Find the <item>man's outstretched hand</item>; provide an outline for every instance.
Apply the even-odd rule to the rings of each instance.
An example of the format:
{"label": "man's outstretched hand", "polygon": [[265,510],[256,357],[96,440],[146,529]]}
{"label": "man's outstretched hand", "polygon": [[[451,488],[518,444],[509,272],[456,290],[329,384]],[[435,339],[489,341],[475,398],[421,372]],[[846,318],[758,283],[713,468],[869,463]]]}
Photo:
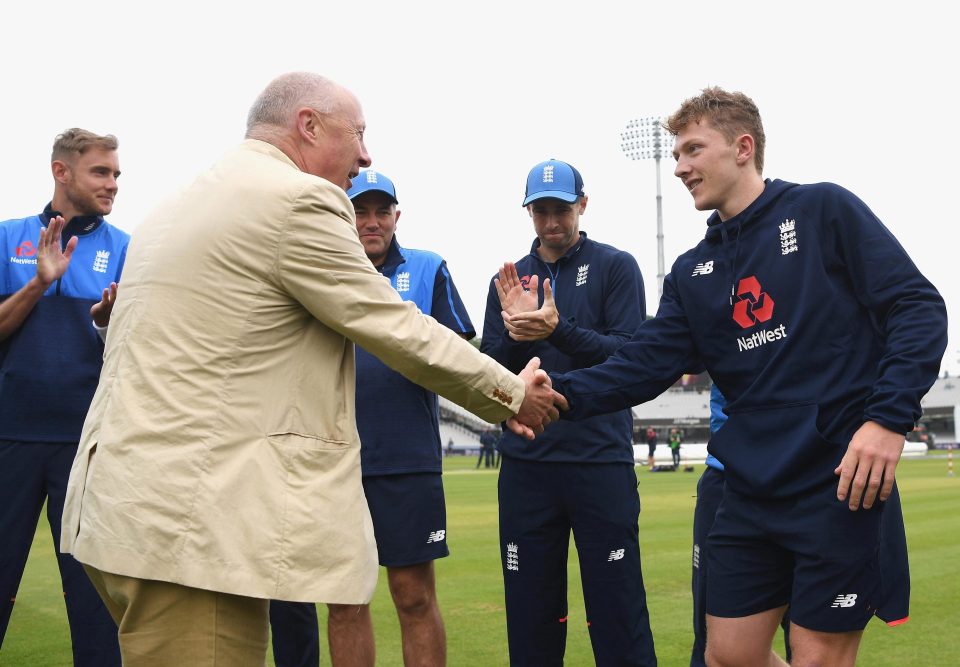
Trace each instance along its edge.
{"label": "man's outstretched hand", "polygon": [[552,383],[547,373],[540,368],[540,361],[538,357],[533,357],[519,374],[525,385],[524,399],[516,416],[507,420],[506,425],[513,433],[532,440],[537,434],[542,433],[545,426],[559,418],[559,409],[568,410],[568,403],[564,397],[552,389]]}

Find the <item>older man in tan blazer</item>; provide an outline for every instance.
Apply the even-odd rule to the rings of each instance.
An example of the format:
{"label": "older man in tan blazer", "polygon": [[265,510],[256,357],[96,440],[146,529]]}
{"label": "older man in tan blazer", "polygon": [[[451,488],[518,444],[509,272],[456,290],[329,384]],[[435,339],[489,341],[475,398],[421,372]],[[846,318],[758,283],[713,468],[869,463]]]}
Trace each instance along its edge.
{"label": "older man in tan blazer", "polygon": [[119,626],[125,666],[264,665],[267,640],[267,599],[318,601],[346,605],[369,602],[377,579],[375,540],[361,482],[354,404],[354,341],[415,382],[445,396],[490,421],[504,420],[531,436],[557,415],[554,403],[564,404],[535,363],[517,377],[401,298],[370,264],[358,239],[352,207],[344,191],[360,167],[369,166],[361,105],[349,91],[317,75],[295,72],[272,81],[249,110],[247,139],[141,224],[133,235],[108,337],[101,380],[88,415],[67,491],[61,546],[84,564]]}

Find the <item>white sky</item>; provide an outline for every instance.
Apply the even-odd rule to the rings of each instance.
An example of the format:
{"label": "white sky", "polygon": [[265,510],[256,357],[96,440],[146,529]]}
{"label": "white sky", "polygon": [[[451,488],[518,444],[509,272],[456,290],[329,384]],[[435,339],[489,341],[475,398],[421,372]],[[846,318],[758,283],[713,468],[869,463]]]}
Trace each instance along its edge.
{"label": "white sky", "polygon": [[[655,312],[657,297],[655,174],[653,161],[630,162],[620,150],[620,133],[631,118],[667,114],[708,84],[744,91],[759,104],[767,135],[765,176],[797,182],[834,181],[855,192],[883,220],[946,299],[952,325],[944,367],[960,375],[960,292],[957,209],[953,207],[960,139],[949,118],[957,109],[956,68],[960,60],[954,21],[931,0],[902,3],[850,2],[569,2],[384,2],[209,2],[103,2],[40,2],[11,4],[0,24],[0,113],[9,134],[0,168],[2,219],[38,213],[53,193],[48,158],[54,135],[70,126],[118,135],[123,176],[111,223],[132,232],[152,207],[242,139],[247,108],[269,79],[288,70],[310,70],[329,76],[357,93],[364,107],[373,166],[395,180],[403,214],[397,236],[403,245],[437,250],[447,261],[477,329],[481,331],[488,280],[501,262],[525,255],[533,238],[532,225],[521,205],[528,168],[551,156],[573,163],[582,172],[590,202],[580,227],[596,239],[633,252],[646,280],[648,311]],[[703,236],[706,215],[695,210],[667,160],[661,164],[666,266]]]}

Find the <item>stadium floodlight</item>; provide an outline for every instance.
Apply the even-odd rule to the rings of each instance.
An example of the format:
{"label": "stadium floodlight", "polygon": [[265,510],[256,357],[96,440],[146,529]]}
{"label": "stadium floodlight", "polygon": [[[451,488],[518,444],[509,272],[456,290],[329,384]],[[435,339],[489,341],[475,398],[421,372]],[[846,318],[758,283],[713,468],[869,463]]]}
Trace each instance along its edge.
{"label": "stadium floodlight", "polygon": [[655,160],[656,182],[658,273],[658,296],[662,296],[664,273],[662,206],[660,171],[660,158],[670,156],[675,139],[663,128],[659,117],[646,117],[629,121],[625,129],[621,134],[622,142],[621,147],[624,153],[629,159],[636,160],[653,158]]}

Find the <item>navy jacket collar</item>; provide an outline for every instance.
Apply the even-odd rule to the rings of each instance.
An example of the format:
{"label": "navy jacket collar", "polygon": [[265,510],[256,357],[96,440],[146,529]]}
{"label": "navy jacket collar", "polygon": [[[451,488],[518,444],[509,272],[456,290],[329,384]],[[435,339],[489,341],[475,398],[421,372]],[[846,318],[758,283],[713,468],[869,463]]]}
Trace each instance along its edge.
{"label": "navy jacket collar", "polygon": [[[77,216],[68,220],[63,233],[63,237],[67,239],[73,236],[81,236],[89,234],[95,231],[104,222],[104,218],[100,216]],[[45,228],[52,218],[63,213],[52,209],[52,201],[45,206],[43,211],[40,215],[41,221]]]}
{"label": "navy jacket collar", "polygon": [[376,267],[378,271],[385,275],[390,274],[398,267],[406,261],[401,250],[395,234],[392,239],[385,259],[382,265]]}
{"label": "navy jacket collar", "polygon": [[765,210],[772,204],[777,201],[784,192],[796,186],[796,184],[780,180],[764,179],[765,187],[762,193],[740,213],[725,221],[721,221],[718,212],[714,211],[707,220],[708,227],[705,237],[708,241],[718,241],[724,233],[733,238],[738,237],[742,227],[756,219],[757,214]]}

